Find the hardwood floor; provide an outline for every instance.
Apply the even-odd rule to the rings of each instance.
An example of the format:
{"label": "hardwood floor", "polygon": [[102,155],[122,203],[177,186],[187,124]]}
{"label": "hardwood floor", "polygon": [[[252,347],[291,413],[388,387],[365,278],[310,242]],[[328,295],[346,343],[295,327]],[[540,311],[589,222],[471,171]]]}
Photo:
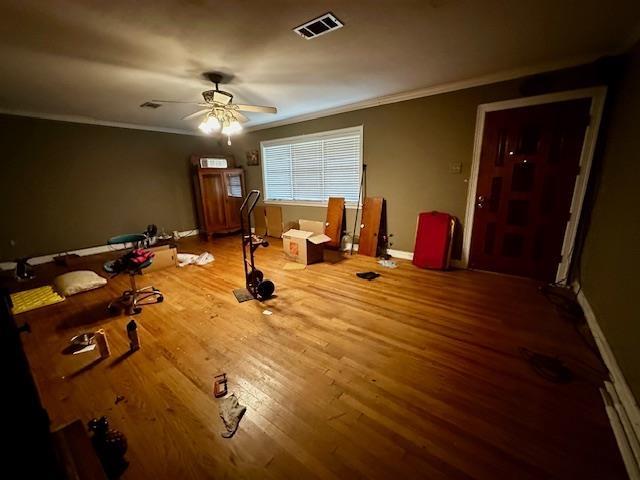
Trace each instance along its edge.
{"label": "hardwood floor", "polygon": [[[165,293],[165,303],[146,307],[137,318],[142,349],[128,356],[127,317],[107,318],[105,304],[127,287],[127,277],[116,277],[103,289],[71,297],[65,302],[21,315],[18,320],[30,322],[33,332],[22,339],[54,427],[103,415],[128,436],[130,465],[124,479],[251,478],[329,478],[528,479],[627,478],[597,389],[603,369],[572,328],[537,291],[536,282],[471,271],[438,272],[421,270],[403,260],[395,270],[382,268],[371,258],[355,256],[336,263],[315,264],[302,271],[285,271],[280,241],[257,251],[258,265],[275,284],[277,297],[262,303],[251,301],[239,305],[230,290],[244,285],[239,237],[227,237],[203,244],[197,239],[183,239],[180,250],[197,253],[206,248],[216,256],[214,264],[157,271],[143,276],[140,285],[153,285]],[[228,374],[230,389],[248,409],[236,436],[225,440],[212,388],[213,376],[222,371]],[[552,384],[535,374],[519,353],[519,346],[562,357],[577,376],[569,385]],[[113,356],[96,363],[97,353],[69,356],[61,353],[72,335],[99,327],[106,329]],[[371,282],[355,277],[355,271],[377,270],[382,276]],[[56,266],[41,270],[41,279],[56,272]],[[107,254],[90,260],[97,270]],[[118,394],[126,399],[115,404]]]}

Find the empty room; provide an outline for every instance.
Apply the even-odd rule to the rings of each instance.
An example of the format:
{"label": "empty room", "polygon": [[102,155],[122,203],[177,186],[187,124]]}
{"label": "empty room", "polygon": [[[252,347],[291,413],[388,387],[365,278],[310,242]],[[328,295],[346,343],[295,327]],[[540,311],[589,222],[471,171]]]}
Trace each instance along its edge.
{"label": "empty room", "polygon": [[640,177],[640,5],[637,1],[369,0],[342,1],[170,0],[139,2],[85,0],[0,0],[0,205],[0,349],[3,369],[2,422],[7,440],[1,478],[80,479],[640,479],[640,334],[639,281],[640,208],[633,195]]}

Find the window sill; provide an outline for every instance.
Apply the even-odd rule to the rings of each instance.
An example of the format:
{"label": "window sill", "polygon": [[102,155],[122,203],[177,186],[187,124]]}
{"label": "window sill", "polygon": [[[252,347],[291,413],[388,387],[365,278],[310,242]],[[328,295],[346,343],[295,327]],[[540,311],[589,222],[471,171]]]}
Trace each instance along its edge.
{"label": "window sill", "polygon": [[[264,200],[264,205],[277,206],[293,206],[310,207],[327,208],[329,203],[325,202],[317,202],[291,201]],[[362,205],[349,204],[345,203],[345,209],[352,209],[361,208]]]}

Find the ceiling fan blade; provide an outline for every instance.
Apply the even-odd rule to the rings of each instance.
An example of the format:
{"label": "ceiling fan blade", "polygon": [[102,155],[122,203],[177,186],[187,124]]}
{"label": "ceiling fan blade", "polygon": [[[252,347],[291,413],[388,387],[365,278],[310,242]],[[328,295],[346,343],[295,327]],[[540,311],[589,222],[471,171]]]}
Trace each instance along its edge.
{"label": "ceiling fan blade", "polygon": [[200,110],[190,114],[183,117],[182,116],[182,120],[188,120],[205,114],[211,111],[211,108],[207,108]]}
{"label": "ceiling fan blade", "polygon": [[239,111],[234,109],[233,114],[236,119],[237,120],[242,123],[245,123],[249,121],[249,118],[247,117]]}
{"label": "ceiling fan blade", "polygon": [[194,102],[182,101],[162,100],[151,100],[152,103],[171,104],[186,104],[204,106],[208,106],[209,104],[201,102]]}
{"label": "ceiling fan blade", "polygon": [[249,112],[272,113],[274,114],[278,112],[276,107],[262,106],[255,105],[233,104],[240,110]]}

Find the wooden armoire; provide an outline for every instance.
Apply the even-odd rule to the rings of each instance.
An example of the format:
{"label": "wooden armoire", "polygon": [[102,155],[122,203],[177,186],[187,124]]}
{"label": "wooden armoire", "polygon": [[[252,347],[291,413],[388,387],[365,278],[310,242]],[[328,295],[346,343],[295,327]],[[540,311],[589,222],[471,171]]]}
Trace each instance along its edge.
{"label": "wooden armoire", "polygon": [[[211,235],[218,233],[230,233],[240,230],[240,217],[239,210],[244,198],[245,191],[244,180],[244,171],[240,168],[233,168],[234,160],[232,156],[218,155],[192,155],[191,160],[193,175],[196,206],[198,217],[200,234],[207,238]],[[213,168],[212,165],[224,163],[225,160],[228,168]]]}

